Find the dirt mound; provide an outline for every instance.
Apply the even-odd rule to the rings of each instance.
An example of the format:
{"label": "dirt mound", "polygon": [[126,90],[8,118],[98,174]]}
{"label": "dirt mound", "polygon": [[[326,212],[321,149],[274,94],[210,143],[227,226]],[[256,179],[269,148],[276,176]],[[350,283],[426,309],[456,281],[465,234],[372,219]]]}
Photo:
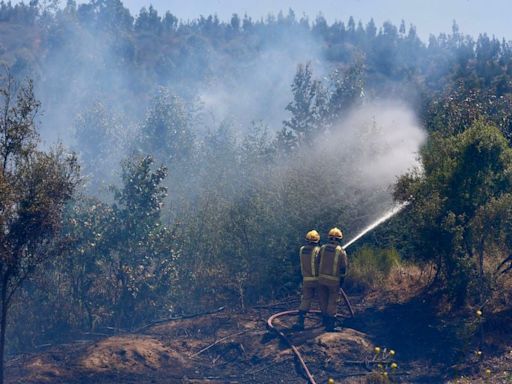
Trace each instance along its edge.
{"label": "dirt mound", "polygon": [[183,357],[163,345],[161,341],[155,339],[147,336],[141,336],[131,335],[122,337],[113,337],[99,342],[86,348],[80,364],[84,369],[94,371],[121,370],[128,372],[139,372],[145,369],[161,369],[172,365],[173,367],[186,365]]}
{"label": "dirt mound", "polygon": [[[146,328],[143,333],[118,335],[96,341],[57,346],[37,355],[20,356],[8,362],[7,383],[89,383],[102,384],[146,382],[150,383],[239,382],[250,382],[273,383],[285,380],[292,382],[305,381],[304,376],[291,350],[274,334],[267,330],[265,320],[272,312],[271,308],[264,310],[255,310],[241,314],[224,312],[195,318],[171,321]],[[314,373],[322,380],[340,368],[343,360],[360,358],[361,351],[368,351],[372,344],[363,333],[348,328],[339,333],[325,333],[317,316],[309,315],[307,321],[308,326],[305,332],[290,333],[290,329],[295,321],[294,316],[280,322],[279,327],[290,334]]]}

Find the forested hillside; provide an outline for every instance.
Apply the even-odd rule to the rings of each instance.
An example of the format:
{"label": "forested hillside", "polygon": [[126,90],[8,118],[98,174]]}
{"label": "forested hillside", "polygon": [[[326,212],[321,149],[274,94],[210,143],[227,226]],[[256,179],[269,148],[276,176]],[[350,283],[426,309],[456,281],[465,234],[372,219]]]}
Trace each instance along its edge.
{"label": "forested hillside", "polygon": [[[499,264],[512,253],[512,42],[482,33],[479,37],[466,36],[454,23],[451,33],[420,40],[414,26],[350,19],[328,23],[321,15],[312,21],[289,10],[262,20],[235,14],[228,23],[212,15],[181,21],[170,11],[162,15],[150,6],[133,16],[120,0],[92,0],[85,4],[31,1],[28,5],[0,1],[0,61],[2,65],[0,151],[4,160],[0,182],[0,222],[3,227],[1,260],[2,308],[7,327],[6,350],[9,355],[32,351],[40,345],[71,340],[84,333],[138,329],[153,320],[229,306],[243,311],[259,303],[296,294],[302,279],[296,254],[306,232],[315,227],[323,237],[331,226],[340,226],[348,240],[399,202],[408,204],[399,214],[348,249],[351,265],[346,289],[362,294],[385,284],[394,267],[432,270],[428,285],[447,311],[470,310],[511,311],[511,273],[502,273],[510,264]],[[53,181],[39,191],[40,182],[47,166]],[[44,195],[32,209],[26,203]],[[21,215],[37,212],[20,223]]]}

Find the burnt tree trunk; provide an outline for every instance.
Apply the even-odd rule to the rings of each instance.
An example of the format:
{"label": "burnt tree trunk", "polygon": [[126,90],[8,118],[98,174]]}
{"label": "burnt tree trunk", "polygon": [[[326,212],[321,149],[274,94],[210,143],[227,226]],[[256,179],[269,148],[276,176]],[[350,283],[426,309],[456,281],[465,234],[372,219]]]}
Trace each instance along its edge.
{"label": "burnt tree trunk", "polygon": [[4,360],[5,344],[5,340],[7,321],[8,300],[7,291],[9,278],[8,275],[4,275],[2,280],[1,301],[0,305],[1,305],[0,330],[0,384],[4,384]]}

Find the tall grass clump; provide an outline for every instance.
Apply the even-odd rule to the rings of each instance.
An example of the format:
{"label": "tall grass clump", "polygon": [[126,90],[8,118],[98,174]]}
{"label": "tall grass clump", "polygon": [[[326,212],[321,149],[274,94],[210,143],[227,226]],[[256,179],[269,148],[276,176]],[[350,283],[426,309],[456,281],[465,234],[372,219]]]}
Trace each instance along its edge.
{"label": "tall grass clump", "polygon": [[365,291],[382,286],[390,275],[394,267],[400,266],[400,256],[395,248],[378,249],[368,246],[363,246],[350,257],[350,263],[346,285],[353,290]]}

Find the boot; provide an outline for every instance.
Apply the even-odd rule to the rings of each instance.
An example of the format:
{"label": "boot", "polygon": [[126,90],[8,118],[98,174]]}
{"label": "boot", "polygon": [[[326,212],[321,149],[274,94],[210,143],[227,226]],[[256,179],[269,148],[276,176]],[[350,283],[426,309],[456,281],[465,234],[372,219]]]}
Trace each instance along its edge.
{"label": "boot", "polygon": [[301,311],[299,311],[297,323],[292,327],[293,330],[300,331],[304,330],[305,312]]}
{"label": "boot", "polygon": [[336,326],[337,321],[338,320],[334,317],[329,316],[328,318],[327,316],[327,322],[325,326],[325,331],[328,332],[338,332],[342,331],[342,328]]}
{"label": "boot", "polygon": [[339,332],[343,331],[343,323],[340,319],[336,318],[334,318],[334,332]]}
{"label": "boot", "polygon": [[334,330],[334,318],[329,316],[326,316],[324,321],[325,329],[326,332],[333,332]]}

